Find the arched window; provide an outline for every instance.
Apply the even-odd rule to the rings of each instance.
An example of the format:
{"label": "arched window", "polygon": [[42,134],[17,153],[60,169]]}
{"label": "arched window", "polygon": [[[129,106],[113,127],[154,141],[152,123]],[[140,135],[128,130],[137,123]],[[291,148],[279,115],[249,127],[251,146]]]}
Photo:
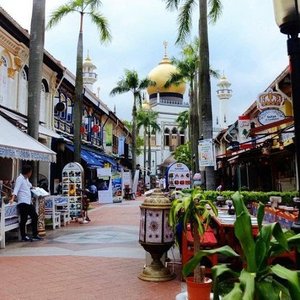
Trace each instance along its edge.
{"label": "arched window", "polygon": [[185,131],[184,130],[180,130],[179,135],[180,133],[180,145],[183,145],[185,142]]}
{"label": "arched window", "polygon": [[164,133],[164,146],[170,146],[170,130],[169,128],[165,128]]}
{"label": "arched window", "polygon": [[172,138],[171,142],[171,146],[177,146],[178,144],[178,131],[176,127],[173,127],[172,129],[171,140]]}
{"label": "arched window", "polygon": [[60,96],[60,102],[64,104],[64,110],[60,112],[60,118],[65,120],[66,118],[67,113],[66,115],[66,109],[67,105],[65,96],[61,93]]}
{"label": "arched window", "polygon": [[40,105],[40,121],[45,122],[46,122],[47,107],[46,103],[47,93],[46,95],[47,91],[46,86],[47,82],[45,83],[44,79],[42,82],[41,88]]}
{"label": "arched window", "polygon": [[68,98],[67,101],[67,121],[71,123],[72,121],[73,110],[73,106],[72,102],[70,98]]}
{"label": "arched window", "polygon": [[23,69],[20,71],[19,76],[18,95],[18,109],[20,113],[27,115],[27,111],[28,95],[28,67],[25,65]]}
{"label": "arched window", "polygon": [[8,101],[8,61],[5,56],[1,56],[0,73],[0,92],[1,90],[0,97],[0,104],[6,106]]}

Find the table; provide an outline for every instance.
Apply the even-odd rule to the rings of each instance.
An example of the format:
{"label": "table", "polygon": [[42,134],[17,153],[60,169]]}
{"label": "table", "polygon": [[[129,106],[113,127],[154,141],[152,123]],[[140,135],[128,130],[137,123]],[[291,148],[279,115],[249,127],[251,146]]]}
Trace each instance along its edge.
{"label": "table", "polygon": [[[236,249],[238,243],[234,234],[234,224],[236,220],[236,215],[230,215],[225,211],[221,209],[218,209],[218,216],[212,215],[213,222],[217,225],[217,229],[218,233],[217,233],[220,246],[226,245],[230,245],[232,248]],[[250,217],[251,219],[252,227],[253,231],[253,235],[256,235],[258,231],[258,227],[257,218],[251,215]]]}

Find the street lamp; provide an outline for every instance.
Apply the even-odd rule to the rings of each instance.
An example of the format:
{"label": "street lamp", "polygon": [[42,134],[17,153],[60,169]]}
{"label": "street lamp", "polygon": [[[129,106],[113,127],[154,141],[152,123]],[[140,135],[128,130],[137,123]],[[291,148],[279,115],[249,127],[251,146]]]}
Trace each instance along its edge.
{"label": "street lamp", "polygon": [[[299,192],[300,184],[300,84],[299,86],[300,78],[300,39],[298,36],[300,32],[300,17],[299,15],[300,1],[296,0],[273,0],[276,22],[279,27],[281,32],[288,35],[287,45],[288,53],[290,60],[290,69],[292,89],[293,110],[294,116],[295,140],[296,156],[297,170],[298,174],[297,178],[298,182],[297,187]],[[293,223],[292,228],[296,233],[300,233],[300,210],[299,212],[297,221]],[[300,261],[298,259],[298,267]]]}

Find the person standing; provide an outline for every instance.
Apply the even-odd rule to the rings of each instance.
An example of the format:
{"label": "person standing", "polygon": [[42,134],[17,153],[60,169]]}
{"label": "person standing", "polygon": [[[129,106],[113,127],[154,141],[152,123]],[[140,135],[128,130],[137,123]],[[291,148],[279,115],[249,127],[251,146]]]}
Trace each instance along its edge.
{"label": "person standing", "polygon": [[[43,240],[38,234],[37,227],[38,216],[32,203],[31,198],[32,200],[31,192],[32,184],[28,181],[32,174],[32,167],[29,165],[24,165],[22,168],[21,174],[17,177],[11,200],[10,198],[10,203],[13,203],[17,199],[17,205],[20,216],[20,229],[22,241]],[[25,227],[29,215],[31,219],[32,233],[32,238],[28,237],[25,232]]]}

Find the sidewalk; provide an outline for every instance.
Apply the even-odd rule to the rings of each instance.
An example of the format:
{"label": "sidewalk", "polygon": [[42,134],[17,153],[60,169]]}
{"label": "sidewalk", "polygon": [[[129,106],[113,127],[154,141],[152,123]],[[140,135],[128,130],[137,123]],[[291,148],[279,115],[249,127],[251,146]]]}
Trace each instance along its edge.
{"label": "sidewalk", "polygon": [[134,200],[132,201],[124,201],[119,204],[104,205],[100,206],[96,204],[94,209],[89,212],[89,216],[92,221],[88,224],[82,225],[73,222],[65,228],[47,232],[45,240],[40,242],[24,243],[14,241],[7,244],[7,248],[0,250],[0,300],[15,300],[60,299],[64,300],[73,299],[83,300],[87,299],[112,300],[173,300],[181,290],[181,283],[178,278],[172,281],[160,283],[144,282],[137,278],[145,263],[145,252],[138,242],[139,218],[139,206],[142,201]]}

